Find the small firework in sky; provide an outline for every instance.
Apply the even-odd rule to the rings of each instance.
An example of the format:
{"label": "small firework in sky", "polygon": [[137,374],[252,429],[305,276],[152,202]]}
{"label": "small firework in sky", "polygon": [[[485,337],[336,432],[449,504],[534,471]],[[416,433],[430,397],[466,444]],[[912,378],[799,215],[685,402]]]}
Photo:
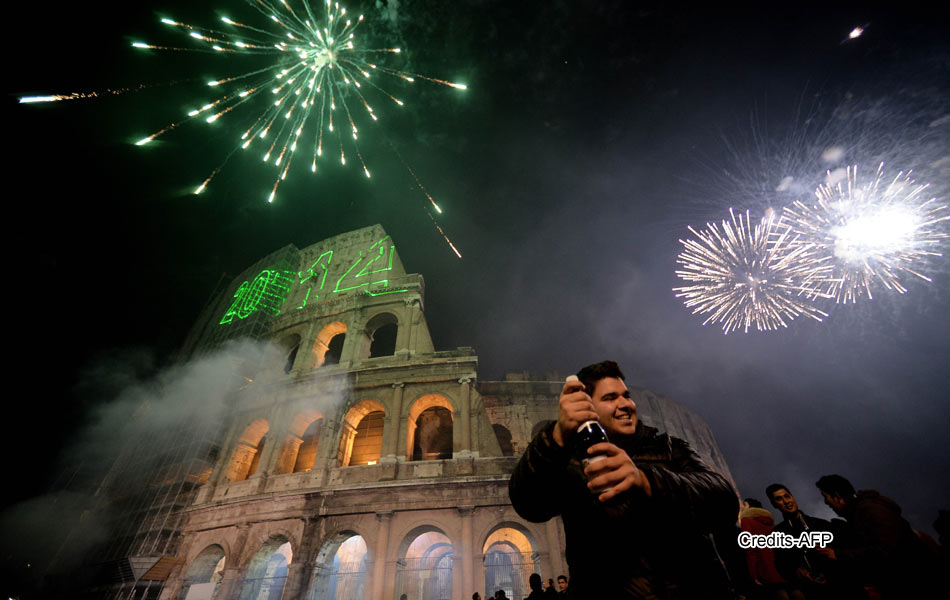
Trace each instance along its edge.
{"label": "small firework in sky", "polygon": [[903,293],[907,291],[904,280],[909,276],[932,281],[920,271],[929,259],[941,256],[939,246],[948,236],[945,225],[950,217],[946,206],[926,196],[927,185],[917,184],[903,171],[891,179],[884,179],[883,162],[871,179],[861,182],[857,166],[849,167],[840,182],[823,184],[815,191],[815,198],[809,201],[797,201],[784,210],[783,218],[796,234],[793,244],[825,255],[834,265],[834,277],[813,281],[820,295],[834,297],[838,303],[852,303],[865,294],[870,299],[878,287]]}
{"label": "small firework in sky", "polygon": [[827,316],[810,301],[819,295],[818,281],[830,273],[830,260],[817,255],[812,247],[792,244],[792,231],[772,212],[753,226],[748,212],[738,215],[730,208],[731,221],[723,220],[721,226],[711,222],[703,232],[688,228],[698,239],[679,240],[685,249],[676,260],[681,267],[675,274],[692,285],[674,288],[676,294],[694,313],[708,315],[703,325],[718,321],[726,334],[741,328],[745,333],[753,326],[760,331],[788,327],[788,322],[802,315],[820,321]]}

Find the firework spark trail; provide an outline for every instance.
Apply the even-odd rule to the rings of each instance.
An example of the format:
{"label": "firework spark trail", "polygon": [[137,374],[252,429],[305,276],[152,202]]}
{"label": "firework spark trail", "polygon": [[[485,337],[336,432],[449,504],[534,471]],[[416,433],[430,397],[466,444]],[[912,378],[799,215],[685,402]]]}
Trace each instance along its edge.
{"label": "firework spark trail", "polygon": [[[227,31],[185,23],[168,17],[161,18],[161,23],[184,32],[197,46],[183,47],[135,41],[131,46],[142,49],[197,52],[268,57],[270,64],[250,71],[222,77],[206,83],[210,87],[232,88],[228,92],[139,140],[138,145],[144,145],[200,115],[210,125],[242,105],[253,102],[260,106],[250,125],[240,128],[243,133],[235,149],[260,150],[263,162],[272,162],[278,170],[267,201],[274,202],[280,184],[286,177],[297,153],[298,140],[305,131],[312,131],[311,172],[317,172],[317,164],[324,155],[324,135],[336,135],[341,165],[347,164],[347,154],[355,154],[366,177],[372,176],[360,146],[360,118],[367,117],[372,123],[381,120],[371,102],[373,95],[400,107],[405,103],[385,89],[382,80],[412,83],[418,79],[462,90],[468,89],[464,84],[404,71],[377,63],[376,58],[401,53],[399,48],[362,48],[363,42],[355,33],[365,17],[348,18],[346,8],[330,0],[321,9],[307,0],[295,0],[292,5],[284,0],[245,0],[267,20],[267,25],[256,26],[221,17]],[[78,94],[22,97],[20,103],[47,102],[96,97],[107,92]],[[222,168],[223,164],[214,169],[194,191],[201,194]],[[439,226],[435,223],[449,247],[458,252]],[[412,173],[419,186],[437,209],[441,211]],[[129,90],[106,90],[111,95]],[[212,116],[203,114],[214,109]]]}
{"label": "firework spark trail", "polygon": [[817,293],[835,298],[838,303],[853,303],[866,294],[870,300],[877,286],[903,294],[907,289],[903,280],[909,275],[931,282],[921,271],[930,258],[942,256],[938,246],[949,237],[945,228],[950,216],[945,205],[924,196],[929,186],[915,183],[908,173],[900,172],[891,180],[884,179],[884,164],[881,162],[872,180],[862,183],[856,165],[847,168],[846,179],[835,184],[821,184],[811,201],[797,201],[785,209],[783,217],[797,234],[795,245],[823,254],[835,268],[833,277],[813,282]]}
{"label": "firework spark trail", "polygon": [[827,259],[818,255],[809,246],[795,245],[791,228],[770,214],[753,227],[748,211],[737,216],[730,207],[731,221],[723,220],[721,226],[707,222],[707,229],[701,232],[688,228],[698,239],[679,240],[685,248],[676,261],[683,268],[676,271],[677,276],[693,285],[674,288],[676,297],[683,298],[686,306],[694,309],[692,314],[709,314],[703,325],[719,321],[725,334],[741,329],[746,333],[752,325],[760,331],[788,327],[788,321],[804,316],[820,321],[828,315],[814,306],[812,300],[820,296],[817,281],[827,277],[831,267]]}

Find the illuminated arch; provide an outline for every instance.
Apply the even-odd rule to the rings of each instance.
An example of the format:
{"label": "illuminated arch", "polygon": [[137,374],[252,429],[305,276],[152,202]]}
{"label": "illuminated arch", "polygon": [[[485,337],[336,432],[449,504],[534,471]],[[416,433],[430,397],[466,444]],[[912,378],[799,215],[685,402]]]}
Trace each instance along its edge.
{"label": "illuminated arch", "polygon": [[[428,394],[417,399],[411,406],[409,411],[406,454],[406,460],[422,460],[446,457],[450,458],[453,450],[453,436],[454,408],[447,398],[439,394]],[[422,430],[418,431],[421,424]],[[433,409],[445,409],[443,411]]]}
{"label": "illuminated arch", "polygon": [[[338,344],[336,338],[341,335],[345,337],[347,330],[347,325],[341,321],[336,321],[325,326],[320,332],[316,338],[312,352],[313,354],[313,362],[312,367],[317,368],[322,366],[327,363],[327,355],[331,348],[331,343],[335,351]],[[340,356],[336,355],[336,362],[339,362]],[[332,362],[329,364],[336,364]]]}
{"label": "illuminated arch", "polygon": [[372,400],[364,400],[352,407],[344,417],[338,456],[338,465],[343,466],[350,466],[374,464],[379,461],[382,449],[382,441],[385,419],[385,409],[379,402]]}
{"label": "illuminated arch", "polygon": [[367,563],[371,558],[364,538],[354,531],[341,531],[324,543],[317,555],[314,565],[314,572],[309,597],[331,600],[362,600],[365,590]]}
{"label": "illuminated arch", "polygon": [[492,590],[503,589],[510,598],[521,598],[531,593],[528,581],[531,573],[541,573],[540,557],[536,550],[536,546],[530,534],[519,524],[510,521],[497,524],[486,537],[482,545],[485,564],[485,589]]}
{"label": "illuminated arch", "polygon": [[314,462],[318,446],[323,416],[321,412],[316,410],[306,410],[297,414],[291,422],[278,459],[276,473],[286,473],[310,471]]}
{"label": "illuminated arch", "polygon": [[240,595],[240,600],[280,600],[287,575],[288,566],[293,562],[293,550],[288,538],[282,535],[274,535],[268,539],[252,557],[247,568]]}
{"label": "illuminated arch", "polygon": [[395,587],[395,597],[405,594],[411,598],[452,598],[452,574],[453,544],[449,537],[440,529],[431,525],[423,525],[412,530],[403,539],[399,547]]}
{"label": "illuminated arch", "polygon": [[232,482],[243,481],[255,473],[265,444],[265,437],[269,430],[269,425],[266,419],[261,418],[252,422],[244,431],[239,438],[227,471],[227,479]]}
{"label": "illuminated arch", "polygon": [[186,597],[192,587],[196,587],[196,591],[202,592],[200,596],[212,598],[223,576],[226,563],[226,552],[219,544],[211,544],[198,554],[191,563],[185,573],[182,592],[182,598]]}

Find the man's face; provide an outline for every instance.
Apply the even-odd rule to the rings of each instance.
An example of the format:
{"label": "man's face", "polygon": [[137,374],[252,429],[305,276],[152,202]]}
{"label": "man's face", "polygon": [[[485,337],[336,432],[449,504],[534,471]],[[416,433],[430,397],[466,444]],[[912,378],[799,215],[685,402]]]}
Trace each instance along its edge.
{"label": "man's face", "polygon": [[567,588],[567,580],[559,577],[557,581],[558,585],[558,589],[561,591],[565,591]]}
{"label": "man's face", "polygon": [[841,516],[846,503],[844,499],[837,494],[830,494],[824,491],[820,491],[823,497],[824,503],[828,506],[837,514]]}
{"label": "man's face", "polygon": [[799,510],[796,500],[787,489],[782,488],[772,493],[771,501],[773,505],[785,514],[796,514]]}
{"label": "man's face", "polygon": [[627,435],[635,433],[637,422],[636,404],[632,401],[630,393],[623,381],[619,378],[607,377],[597,381],[592,396],[594,409],[598,416],[599,423],[605,428],[609,438],[611,434]]}

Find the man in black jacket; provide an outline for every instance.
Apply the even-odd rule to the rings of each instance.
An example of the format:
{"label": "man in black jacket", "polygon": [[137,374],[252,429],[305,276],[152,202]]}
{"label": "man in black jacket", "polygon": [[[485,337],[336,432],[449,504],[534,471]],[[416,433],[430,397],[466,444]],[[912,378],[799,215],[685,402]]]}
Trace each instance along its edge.
{"label": "man in black jacket", "polygon": [[824,556],[855,572],[862,582],[874,584],[883,599],[930,597],[938,587],[936,577],[936,556],[920,539],[910,525],[901,515],[901,509],[896,502],[874,490],[856,491],[850,482],[839,474],[822,476],[816,483],[826,504],[837,514],[847,520],[851,535],[849,543],[820,550]]}
{"label": "man in black jacket", "polygon": [[[730,597],[728,579],[709,532],[732,525],[738,506],[736,494],[724,478],[706,467],[686,441],[660,433],[637,421],[636,408],[618,365],[610,360],[583,368],[575,379],[564,384],[559,402],[558,420],[544,428],[530,443],[509,480],[509,495],[516,512],[528,521],[542,522],[561,514],[567,537],[567,558],[572,583],[568,589],[571,598],[712,599]],[[588,452],[607,456],[584,467],[571,445],[573,435],[584,421],[599,420],[611,442],[593,445]]]}

